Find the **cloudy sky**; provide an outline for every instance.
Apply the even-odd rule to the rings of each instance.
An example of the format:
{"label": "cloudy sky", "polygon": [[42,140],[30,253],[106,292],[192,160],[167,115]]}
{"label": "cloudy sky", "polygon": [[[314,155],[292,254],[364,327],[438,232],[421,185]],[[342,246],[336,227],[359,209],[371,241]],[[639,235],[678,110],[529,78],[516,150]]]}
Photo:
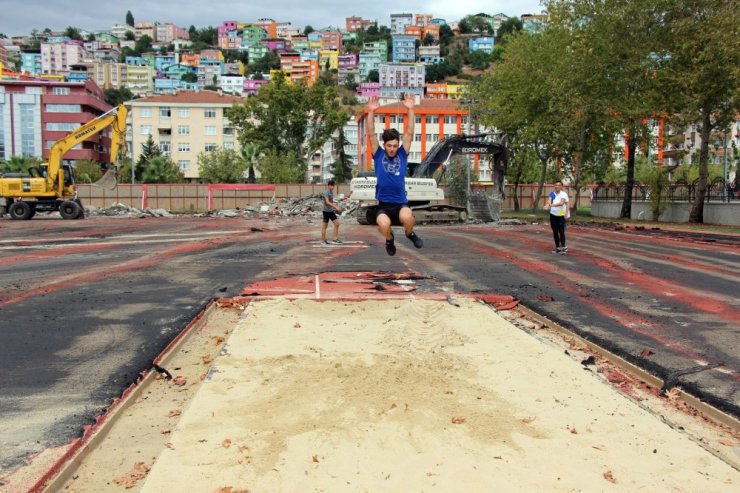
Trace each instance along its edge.
{"label": "cloudy sky", "polygon": [[0,32],[8,36],[27,34],[33,29],[41,31],[47,27],[54,31],[64,30],[68,25],[90,31],[110,29],[111,24],[124,22],[127,10],[131,11],[136,21],[146,21],[171,22],[187,29],[191,24],[199,28],[210,26],[217,27],[225,20],[247,22],[263,18],[272,18],[279,22],[291,22],[297,29],[309,25],[317,28],[329,25],[343,27],[345,17],[356,15],[368,19],[375,19],[382,25],[390,25],[390,13],[429,13],[452,22],[470,14],[483,12],[489,14],[503,13],[510,16],[518,16],[524,13],[539,13],[542,9],[539,0],[409,0],[373,0],[361,6],[353,2],[326,0],[276,0],[260,1],[208,0],[128,0],[124,2],[99,0],[0,0]]}

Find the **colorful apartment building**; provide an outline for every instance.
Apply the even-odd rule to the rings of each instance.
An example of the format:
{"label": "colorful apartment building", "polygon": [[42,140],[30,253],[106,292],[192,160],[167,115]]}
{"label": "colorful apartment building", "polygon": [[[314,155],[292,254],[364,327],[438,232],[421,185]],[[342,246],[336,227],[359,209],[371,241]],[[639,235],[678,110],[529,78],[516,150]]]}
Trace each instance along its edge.
{"label": "colorful apartment building", "polygon": [[277,23],[275,20],[267,18],[263,18],[253,23],[265,31],[267,39],[273,39],[277,38]]}
{"label": "colorful apartment building", "polygon": [[346,53],[338,55],[338,69],[351,69],[353,70],[358,68],[358,55],[354,53]]}
{"label": "colorful apartment building", "polygon": [[[468,113],[467,109],[460,107],[456,101],[447,100],[422,99],[415,105],[415,123],[413,140],[409,154],[409,162],[421,162],[434,144],[445,137],[451,135],[458,135],[465,132],[468,121]],[[382,106],[375,111],[375,129],[380,137],[384,129],[396,128],[402,135],[407,125],[407,110],[400,101]],[[359,171],[364,172],[372,169],[372,158],[369,141],[366,135],[367,109],[357,117],[358,127],[358,156],[362,156],[358,162]],[[479,171],[476,158],[476,172]]]}
{"label": "colorful apartment building", "polygon": [[82,63],[87,58],[88,54],[84,47],[84,42],[75,40],[67,40],[59,42],[49,42],[41,43],[41,74],[58,74],[65,75],[69,70],[71,65],[77,65]]}
{"label": "colorful apartment building", "polygon": [[431,24],[424,26],[422,33],[422,40],[426,39],[428,36],[437,41],[439,41],[440,37],[440,26]]}
{"label": "colorful apartment building", "polygon": [[374,51],[370,52],[364,52],[364,51],[359,54],[359,75],[361,81],[366,81],[371,71],[379,71],[381,64],[384,63],[379,53]]}
{"label": "colorful apartment building", "polygon": [[430,99],[459,99],[465,95],[467,91],[467,85],[458,84],[438,83],[434,82],[425,84],[425,98]]}
{"label": "colorful apartment building", "polygon": [[338,62],[339,55],[339,51],[333,50],[319,50],[319,66],[320,70],[330,70],[335,69],[336,71],[339,67]]}
{"label": "colorful apartment building", "polygon": [[297,50],[304,50],[309,49],[309,41],[307,36],[293,36],[290,38],[290,42],[292,49]]}
{"label": "colorful apartment building", "polygon": [[401,13],[397,14],[391,14],[390,16],[391,24],[390,28],[391,34],[404,35],[406,26],[413,25],[414,21],[413,14],[409,13]]}
{"label": "colorful apartment building", "polygon": [[358,98],[367,99],[380,96],[380,84],[377,82],[361,82],[357,89],[357,94]]}
{"label": "colorful apartment building", "polygon": [[293,82],[298,82],[304,79],[309,87],[318,79],[319,73],[319,66],[318,61],[310,60],[308,61],[302,61],[294,63],[288,77]]}
{"label": "colorful apartment building", "polygon": [[153,67],[146,65],[126,65],[126,86],[135,96],[140,97],[150,95],[153,93],[154,86],[153,83],[153,79],[155,75],[155,70]]}
{"label": "colorful apartment building", "polygon": [[321,32],[321,50],[331,50],[342,51],[343,44],[342,43],[342,35],[341,31],[337,30],[327,30]]}
{"label": "colorful apartment building", "polygon": [[419,96],[423,96],[424,90],[426,67],[422,64],[381,64],[379,72],[380,94],[381,98],[400,98],[402,94],[411,93]]}
{"label": "colorful apartment building", "polygon": [[378,24],[376,20],[363,19],[362,17],[352,16],[354,17],[347,17],[345,20],[345,31],[350,32],[354,32],[361,29],[366,30],[371,26]]}
{"label": "colorful apartment building", "polygon": [[258,94],[260,89],[264,85],[270,82],[267,80],[263,80],[249,79],[244,81],[244,89],[243,94],[246,96],[253,96]]}
{"label": "colorful apartment building", "polygon": [[[105,102],[103,90],[91,80],[79,83],[73,83],[48,79],[49,80],[0,80],[0,159],[7,159],[13,156],[41,157],[48,160],[50,148],[53,144],[84,124],[112,108]],[[90,159],[99,162],[108,162],[110,158],[110,132],[104,131],[91,137],[65,154],[63,159],[71,161]]]}
{"label": "colorful apartment building", "polygon": [[422,39],[422,30],[423,30],[422,26],[414,25],[410,25],[405,27],[405,32],[404,34],[408,36],[413,36],[415,39],[420,40]]}
{"label": "colorful apartment building", "polygon": [[[32,76],[36,76],[42,74],[41,53],[26,53],[24,52],[20,54],[21,62],[21,72],[26,73]],[[0,53],[6,48],[0,44]],[[7,57],[5,62],[0,62],[7,66]]]}
{"label": "colorful apartment building", "polygon": [[415,46],[417,38],[410,35],[393,35],[392,38],[393,45],[392,46],[392,58],[394,63],[409,62],[414,62],[416,59],[416,46]]}
{"label": "colorful apartment building", "polygon": [[468,47],[470,52],[481,51],[487,54],[493,53],[494,47],[494,38],[491,36],[484,37],[478,37],[469,39],[468,43]]}
{"label": "colorful apartment building", "polygon": [[189,181],[198,181],[199,173],[197,157],[199,153],[212,151],[218,148],[238,149],[238,142],[234,128],[225,116],[225,110],[236,104],[243,103],[243,97],[219,94],[217,91],[182,91],[175,94],[160,95],[132,100],[128,103],[131,107],[130,113],[131,123],[129,140],[132,144],[132,159],[136,162],[142,151],[142,146],[150,137],[159,147],[163,154],[171,158],[179,167]]}
{"label": "colorful apartment building", "polygon": [[119,89],[127,86],[127,64],[101,61],[95,61],[90,64],[90,71],[93,79],[98,86],[104,89]]}
{"label": "colorful apartment building", "polygon": [[170,43],[177,39],[184,40],[189,40],[189,32],[183,28],[177,26],[171,23],[165,23],[161,24],[157,23],[155,27],[155,31],[156,37],[154,38],[157,42]]}
{"label": "colorful apartment building", "polygon": [[432,18],[433,20],[433,15],[431,14],[421,14],[417,13],[414,17],[414,24],[418,26],[424,27],[431,24]]}
{"label": "colorful apartment building", "polygon": [[180,56],[180,63],[186,65],[193,67],[197,67],[199,65],[201,58],[201,53],[181,53]]}
{"label": "colorful apartment building", "polygon": [[322,32],[312,32],[307,35],[308,41],[308,48],[311,49],[317,49],[315,50],[321,49],[322,45]]}
{"label": "colorful apartment building", "polygon": [[425,46],[421,45],[418,50],[418,58],[419,62],[428,65],[440,63],[444,61],[444,57],[440,56],[440,45],[431,45]]}

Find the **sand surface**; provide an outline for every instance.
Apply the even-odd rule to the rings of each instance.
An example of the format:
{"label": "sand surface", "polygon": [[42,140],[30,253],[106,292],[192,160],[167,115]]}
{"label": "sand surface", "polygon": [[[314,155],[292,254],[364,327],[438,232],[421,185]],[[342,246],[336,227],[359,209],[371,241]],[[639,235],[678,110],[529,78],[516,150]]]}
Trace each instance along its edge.
{"label": "sand surface", "polygon": [[167,438],[168,442],[137,486],[148,492],[175,491],[512,491],[738,491],[740,472],[617,391],[554,346],[548,345],[520,330],[485,305],[462,298],[458,307],[446,302],[412,300],[358,302],[268,300],[251,303],[226,342],[226,350],[212,362],[213,369],[182,410],[182,416]]}

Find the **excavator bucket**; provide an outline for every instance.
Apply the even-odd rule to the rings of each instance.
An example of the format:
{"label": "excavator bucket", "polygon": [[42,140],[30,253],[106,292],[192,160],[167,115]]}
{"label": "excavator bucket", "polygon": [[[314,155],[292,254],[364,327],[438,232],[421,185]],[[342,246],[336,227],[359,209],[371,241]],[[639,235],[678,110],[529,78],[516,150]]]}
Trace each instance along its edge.
{"label": "excavator bucket", "polygon": [[108,168],[108,169],[105,173],[99,180],[92,184],[94,186],[108,189],[109,190],[113,190],[117,187],[116,170],[113,166]]}

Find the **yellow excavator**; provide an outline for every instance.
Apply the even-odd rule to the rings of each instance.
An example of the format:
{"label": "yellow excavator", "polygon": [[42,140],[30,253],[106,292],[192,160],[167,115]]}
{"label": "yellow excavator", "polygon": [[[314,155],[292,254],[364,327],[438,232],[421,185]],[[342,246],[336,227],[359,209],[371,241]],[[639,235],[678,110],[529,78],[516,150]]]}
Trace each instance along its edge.
{"label": "yellow excavator", "polygon": [[[78,197],[74,177],[74,171],[70,165],[63,163],[63,157],[66,152],[90,137],[111,127],[110,163],[115,164],[121,148],[125,148],[125,138],[127,110],[124,105],[119,105],[83,125],[52,145],[48,162],[29,168],[28,173],[7,173],[0,177],[0,197],[5,200],[6,209],[12,219],[23,220],[31,219],[38,212],[58,211],[63,219],[76,219],[84,217],[84,209]],[[111,165],[103,177],[93,185],[101,186],[115,185],[115,166]]]}

